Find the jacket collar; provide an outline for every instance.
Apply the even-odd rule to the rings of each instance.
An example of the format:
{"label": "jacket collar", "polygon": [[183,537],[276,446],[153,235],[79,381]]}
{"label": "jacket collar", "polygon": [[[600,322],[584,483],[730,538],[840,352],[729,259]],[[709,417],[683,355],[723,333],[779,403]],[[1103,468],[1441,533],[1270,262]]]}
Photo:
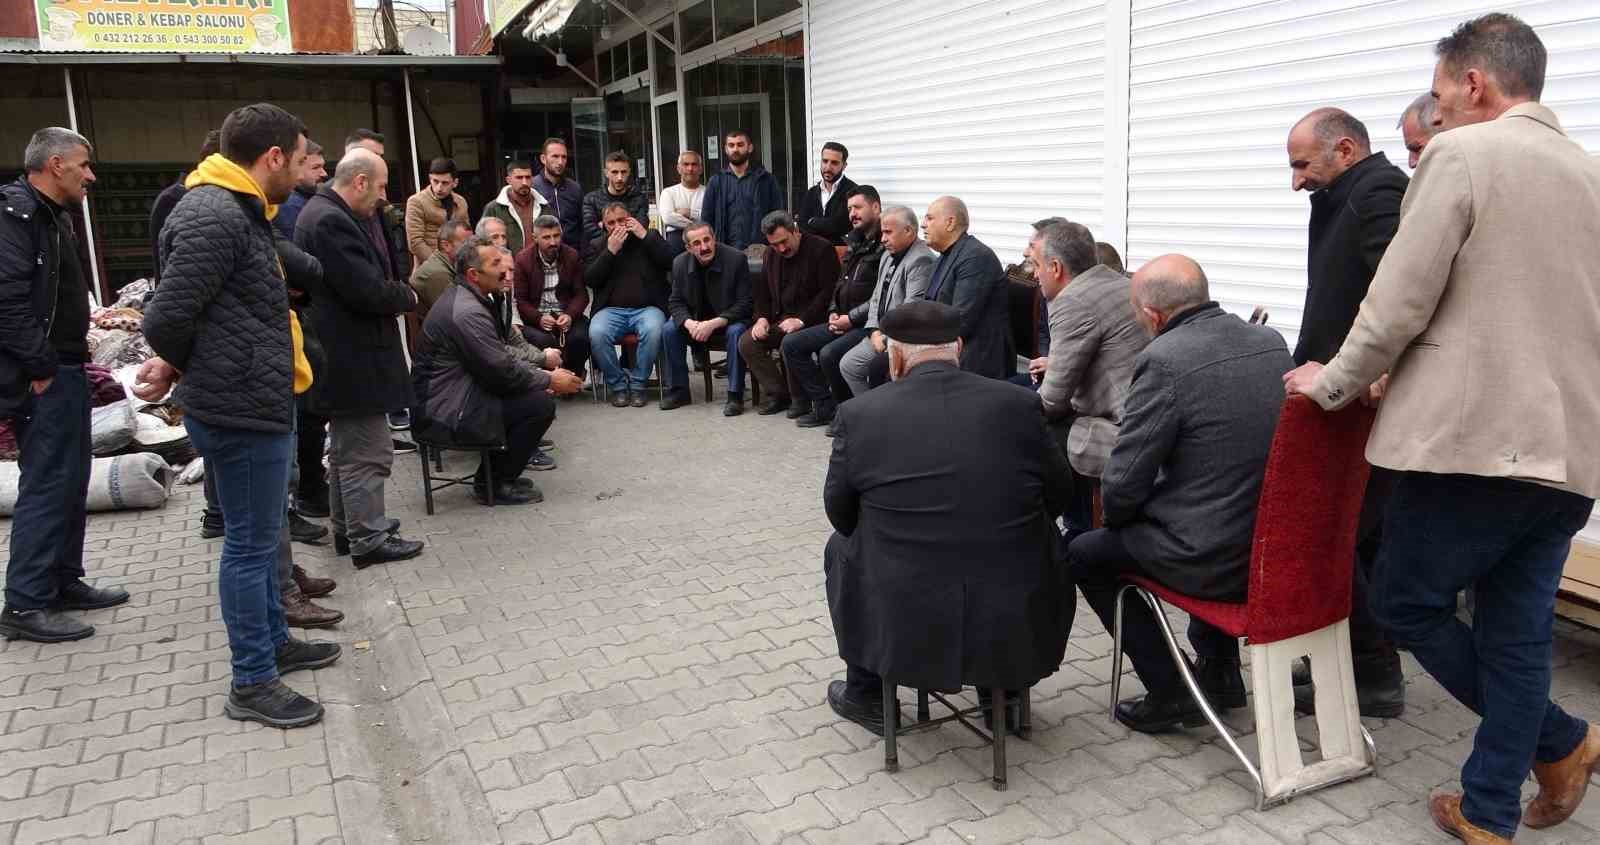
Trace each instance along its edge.
{"label": "jacket collar", "polygon": [[908,378],[936,374],[934,373],[954,372],[961,371],[957,363],[944,360],[935,360],[922,363],[914,367],[903,377],[902,381]]}
{"label": "jacket collar", "polygon": [[1170,319],[1159,334],[1164,335],[1181,325],[1203,317],[1213,316],[1222,313],[1221,305],[1214,301],[1210,301],[1184,311]]}
{"label": "jacket collar", "polygon": [[767,171],[761,163],[752,161],[747,169],[744,177],[739,177],[732,172],[731,166],[724,165],[722,173],[731,176],[737,180],[755,177]]}
{"label": "jacket collar", "polygon": [[444,268],[449,274],[452,280],[456,278],[454,263],[446,257],[442,251],[436,250],[424,263],[435,263]]}
{"label": "jacket collar", "polygon": [[[510,197],[509,191],[510,185],[503,185],[497,197],[497,201],[508,208],[515,208],[514,204]],[[531,200],[534,213],[536,217],[540,214],[540,208],[548,203],[536,189],[531,195]]]}
{"label": "jacket collar", "polygon": [[364,233],[367,220],[355,214],[353,210],[333,188],[331,182],[325,184],[317,190],[316,195],[321,196],[330,201],[353,220]]}
{"label": "jacket collar", "polygon": [[44,199],[28,181],[25,174],[0,190],[0,207],[6,213],[25,221],[32,219],[45,204]]}
{"label": "jacket collar", "polygon": [[1527,118],[1542,124],[1558,133],[1566,135],[1559,120],[1553,111],[1541,103],[1531,101],[1518,104],[1506,110],[1496,119],[1521,118]]}
{"label": "jacket collar", "polygon": [[468,280],[462,277],[453,277],[452,284],[461,287],[467,294],[471,296],[480,304],[492,313],[496,310],[494,304],[489,297],[483,294],[470,284]]}
{"label": "jacket collar", "polygon": [[1353,165],[1337,177],[1325,190],[1313,193],[1313,199],[1324,196],[1327,201],[1340,204],[1345,200],[1364,174],[1379,168],[1392,166],[1383,152],[1379,151],[1372,154]]}

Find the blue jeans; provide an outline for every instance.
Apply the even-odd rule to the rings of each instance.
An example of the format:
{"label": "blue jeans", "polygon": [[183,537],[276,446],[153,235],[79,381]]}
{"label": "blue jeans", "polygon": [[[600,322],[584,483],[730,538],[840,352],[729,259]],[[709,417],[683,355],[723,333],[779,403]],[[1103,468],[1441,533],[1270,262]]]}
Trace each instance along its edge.
{"label": "blue jeans", "polygon": [[21,474],[17,501],[11,523],[9,562],[6,569],[5,605],[17,611],[49,608],[57,600],[59,588],[84,577],[83,559],[86,519],[86,497],[92,463],[89,388],[83,366],[59,366],[49,388],[41,395],[29,397],[25,413],[15,416]]}
{"label": "blue jeans", "polygon": [[288,639],[276,566],[285,517],[289,464],[295,438],[287,432],[272,433],[210,425],[186,415],[183,421],[193,444],[215,473],[215,483],[224,518],[225,533],[219,570],[219,601],[232,655],[233,686],[255,684],[277,678],[275,649]]}
{"label": "blue jeans", "polygon": [[[1520,788],[1535,762],[1554,762],[1570,754],[1584,738],[1588,726],[1549,700],[1555,594],[1574,534],[1586,524],[1594,500],[1520,481],[1470,476],[1400,473],[1387,512],[1371,590],[1371,610],[1400,647],[1408,648],[1428,672],[1457,699],[1482,717],[1472,752],[1462,770],[1463,814],[1468,821],[1502,837],[1512,838],[1521,819]],[[1477,600],[1470,627],[1456,616],[1458,592],[1474,586]]]}
{"label": "blue jeans", "polygon": [[[689,374],[687,360],[687,349],[691,344],[699,346],[675,320],[668,320],[661,328],[661,341],[668,383],[663,392],[682,392],[686,394],[689,390]],[[743,377],[743,363],[737,351],[738,340],[747,328],[744,323],[732,323],[719,332],[724,335],[724,346],[727,351],[727,390],[729,398],[742,397]]]}
{"label": "blue jeans", "polygon": [[[666,318],[661,310],[652,305],[640,308],[605,308],[592,316],[590,326],[591,354],[595,364],[600,369],[608,390],[617,391],[632,387],[642,390],[647,382],[659,350],[660,338]],[[622,370],[618,358],[617,343],[627,334],[638,334],[638,340],[633,369],[627,373]]]}

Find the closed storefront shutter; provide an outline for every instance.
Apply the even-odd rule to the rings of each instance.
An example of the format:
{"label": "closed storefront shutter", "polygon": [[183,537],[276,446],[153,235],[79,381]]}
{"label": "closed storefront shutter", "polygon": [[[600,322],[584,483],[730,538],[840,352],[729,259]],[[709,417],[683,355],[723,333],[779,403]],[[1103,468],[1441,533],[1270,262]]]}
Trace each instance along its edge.
{"label": "closed storefront shutter", "polygon": [[808,42],[810,50],[811,155],[826,141],[838,141],[850,148],[849,177],[876,186],[887,204],[906,204],[920,216],[931,200],[946,193],[963,198],[972,213],[973,234],[994,248],[1006,264],[1019,259],[1035,219],[1063,214],[1098,230],[1105,201],[1105,4],[1056,0],[995,0],[978,4],[961,0],[811,0]]}

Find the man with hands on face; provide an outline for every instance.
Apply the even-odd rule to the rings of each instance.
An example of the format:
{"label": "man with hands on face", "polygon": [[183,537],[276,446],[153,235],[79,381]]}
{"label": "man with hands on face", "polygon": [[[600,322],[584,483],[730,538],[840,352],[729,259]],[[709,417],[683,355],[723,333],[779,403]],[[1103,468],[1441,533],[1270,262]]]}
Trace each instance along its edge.
{"label": "man with hands on face", "polygon": [[[619,201],[604,207],[601,217],[607,233],[590,244],[585,279],[593,295],[590,346],[594,362],[612,395],[613,407],[644,407],[644,390],[657,355],[668,299],[667,275],[673,260],[670,248],[659,234],[646,229]],[[627,373],[620,366],[617,345],[628,334],[638,335],[634,365]]]}
{"label": "man with hands on face", "polygon": [[772,211],[760,223],[770,248],[764,264],[763,279],[753,287],[753,326],[739,340],[739,351],[755,377],[770,397],[757,412],[765,416],[788,410],[788,418],[797,419],[812,411],[811,403],[794,383],[792,372],[786,378],[769,352],[778,350],[786,336],[825,322],[833,283],[840,278],[840,265],[835,247],[824,238],[803,233],[788,211]]}
{"label": "man with hands on face", "polygon": [[723,413],[726,417],[742,414],[743,367],[737,349],[752,311],[752,292],[748,263],[743,253],[717,241],[715,232],[707,222],[690,223],[684,232],[688,251],[673,260],[669,301],[670,321],[663,326],[662,343],[670,386],[665,392],[660,406],[662,410],[671,410],[689,403],[688,370],[685,351],[688,344],[705,345],[719,332],[724,333],[728,364],[728,394]]}

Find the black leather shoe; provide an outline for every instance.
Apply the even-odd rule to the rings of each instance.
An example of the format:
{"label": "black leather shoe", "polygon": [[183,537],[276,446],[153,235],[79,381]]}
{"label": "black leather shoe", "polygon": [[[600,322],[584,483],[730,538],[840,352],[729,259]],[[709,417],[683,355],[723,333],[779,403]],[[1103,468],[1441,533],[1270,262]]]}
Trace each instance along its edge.
{"label": "black leather shoe", "polygon": [[629,405],[634,408],[642,408],[646,406],[646,398],[643,392],[632,392],[629,397]]}
{"label": "black leather shoe", "polygon": [[127,602],[130,598],[129,592],[121,588],[94,588],[77,579],[60,588],[58,593],[55,609],[63,611],[80,610],[95,610],[113,607]]}
{"label": "black leather shoe", "polygon": [[829,683],[827,698],[830,707],[838,716],[859,725],[875,735],[884,736],[884,723],[882,703],[881,699],[858,701],[848,696],[846,682],[837,680]]}
{"label": "black leather shoe", "polygon": [[287,516],[292,541],[313,545],[319,545],[329,532],[328,528],[308,521],[300,516],[296,511],[290,510]]}
{"label": "black leather shoe", "polygon": [[0,612],[0,635],[9,640],[21,640],[44,643],[65,642],[87,638],[95,633],[94,628],[56,610],[42,609],[18,611],[7,608]]}
{"label": "black leather shoe", "polygon": [[786,418],[793,420],[798,419],[812,412],[813,409],[812,404],[809,400],[793,400],[786,412]]}
{"label": "black leather shoe", "polygon": [[610,404],[616,408],[625,408],[629,406],[629,393],[626,391],[617,391],[612,394]]}
{"label": "black leather shoe", "polygon": [[420,541],[409,541],[390,534],[378,548],[363,554],[354,555],[352,559],[357,569],[362,569],[368,566],[411,559],[420,555],[424,547],[424,543]]}
{"label": "black leather shoe", "polygon": [[763,415],[771,415],[785,411],[791,407],[789,397],[773,397],[761,405],[758,410],[758,414]]}
{"label": "black leather shoe", "polygon": [[[1392,670],[1380,670],[1358,673],[1355,679],[1359,715],[1368,718],[1397,718],[1403,715],[1405,710],[1405,685],[1403,676],[1396,656]],[[1315,714],[1315,684],[1311,680],[1309,662],[1296,663],[1293,676],[1294,682],[1293,693],[1297,712],[1306,715]]]}
{"label": "black leather shoe", "polygon": [[[350,555],[350,549],[347,535],[335,532],[334,535],[334,546],[336,554],[340,556]],[[398,537],[400,526],[400,521],[397,519],[390,518],[388,532],[391,537]]]}
{"label": "black leather shoe", "polygon": [[1148,695],[1119,702],[1116,709],[1117,720],[1134,731],[1150,734],[1168,732],[1181,726],[1188,727],[1198,726],[1206,723],[1205,715],[1185,690],[1179,693],[1177,697],[1167,701],[1156,700]]}
{"label": "black leather shoe", "polygon": [[518,490],[525,492],[537,489],[536,485],[531,479],[524,477],[519,477],[512,480],[511,484]]}
{"label": "black leather shoe", "polygon": [[728,417],[740,416],[744,411],[742,397],[729,397],[725,402],[723,410],[723,416]]}
{"label": "black leather shoe", "polygon": [[687,394],[674,391],[666,394],[660,401],[659,406],[660,410],[667,411],[673,410],[690,404],[690,398]]}
{"label": "black leather shoe", "polygon": [[223,536],[225,532],[223,520],[220,515],[213,517],[209,515],[203,515],[200,528],[200,537],[203,539],[215,539]]}
{"label": "black leather shoe", "polygon": [[278,673],[282,675],[297,671],[319,669],[330,665],[337,661],[341,655],[341,647],[336,643],[319,641],[315,642],[299,640],[291,637],[276,650],[276,662]]}
{"label": "black leather shoe", "polygon": [[536,449],[530,459],[527,469],[531,471],[547,471],[556,469],[558,465],[554,459],[541,449]]}
{"label": "black leather shoe", "polygon": [[288,729],[314,724],[322,718],[324,711],[321,705],[297,693],[276,679],[262,683],[232,688],[225,704],[225,714],[230,718],[242,721],[254,721],[273,727]]}
{"label": "black leather shoe", "polygon": [[[513,482],[504,483],[496,482],[493,502],[495,506],[505,505],[510,506],[543,502],[543,495],[536,486],[522,487]],[[480,505],[489,505],[489,499],[486,487],[474,484],[473,495]]]}
{"label": "black leather shoe", "polygon": [[295,496],[295,509],[301,516],[316,519],[330,518],[331,513],[329,499],[329,491],[325,485],[319,491],[309,494],[303,491]]}
{"label": "black leather shoe", "polygon": [[545,438],[540,441],[537,448],[542,449],[553,449],[557,446],[552,439]]}
{"label": "black leather shoe", "polygon": [[835,415],[835,409],[831,403],[818,404],[808,413],[796,419],[796,426],[803,428],[813,428],[826,426],[831,423]]}
{"label": "black leather shoe", "polygon": [[1194,672],[1201,688],[1214,709],[1234,709],[1246,706],[1247,699],[1239,661],[1226,659],[1201,657],[1194,663]]}

